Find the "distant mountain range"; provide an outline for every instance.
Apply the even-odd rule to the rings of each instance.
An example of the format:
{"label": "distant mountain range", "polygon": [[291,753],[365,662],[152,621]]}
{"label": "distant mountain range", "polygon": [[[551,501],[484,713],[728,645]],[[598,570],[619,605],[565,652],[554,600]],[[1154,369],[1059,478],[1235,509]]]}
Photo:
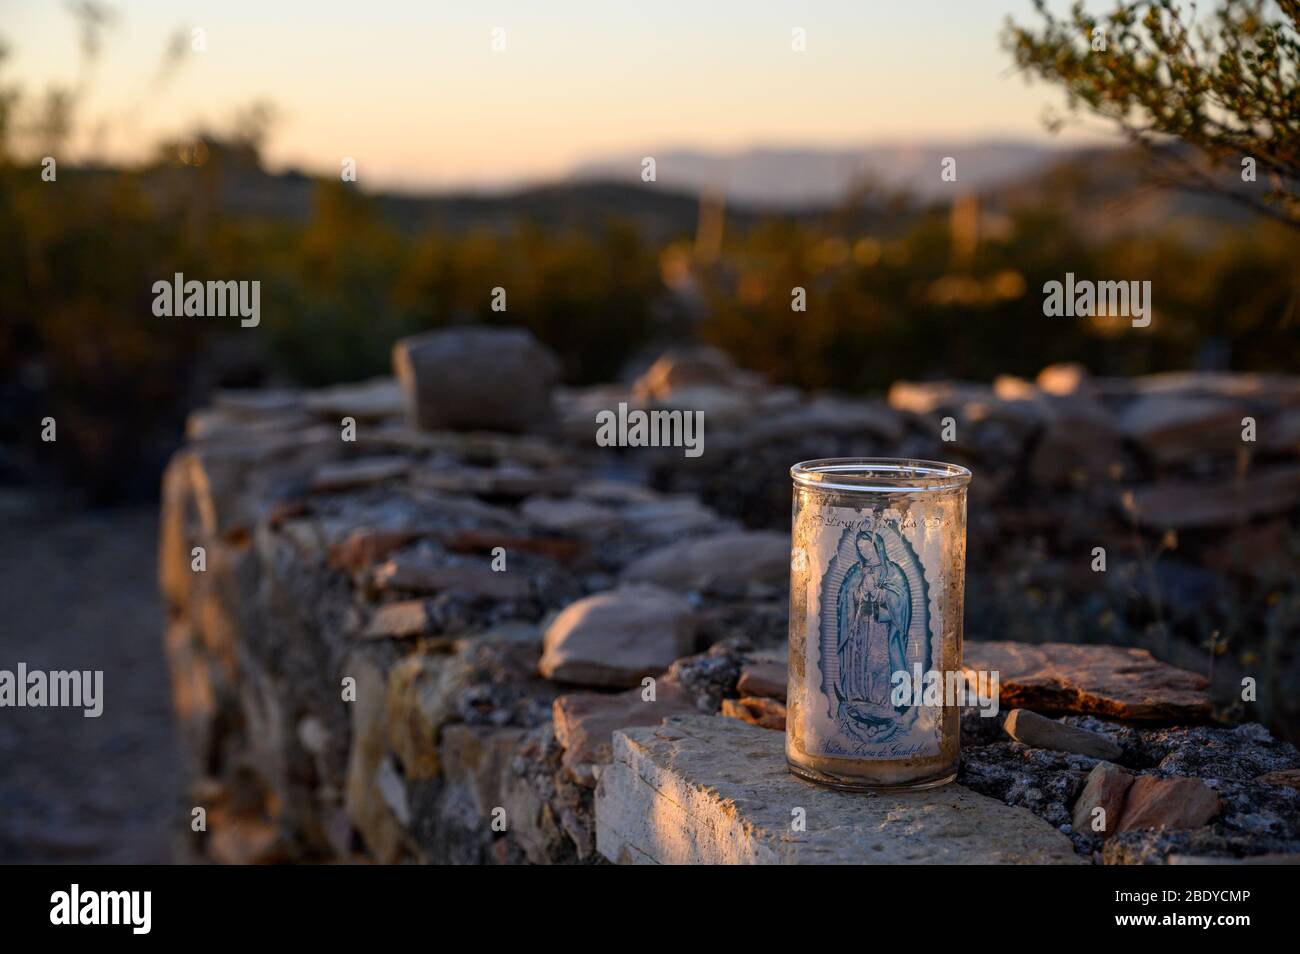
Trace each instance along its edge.
{"label": "distant mountain range", "polygon": [[[725,193],[727,200],[754,207],[791,208],[833,205],[855,187],[870,182],[892,191],[908,190],[922,200],[939,199],[958,191],[984,190],[1038,175],[1048,165],[1068,156],[1071,151],[1048,145],[1016,141],[987,141],[970,143],[887,144],[851,149],[754,148],[729,153],[676,149],[620,155],[583,162],[568,177],[573,181],[642,182],[643,158],[654,157],[657,185],[667,190],[691,193],[706,191]],[[941,165],[946,156],[956,159],[957,182],[942,181]]]}
{"label": "distant mountain range", "polygon": [[[505,192],[371,193],[375,209],[386,222],[410,233],[432,228],[454,236],[477,230],[508,233],[524,221],[547,230],[594,232],[614,220],[634,223],[645,240],[656,243],[694,235],[700,220],[699,193],[720,190],[727,194],[727,233],[746,232],[774,214],[815,222],[837,207],[855,185],[872,180],[882,192],[853,209],[855,228],[881,235],[902,231],[928,205],[942,206],[956,197],[977,192],[983,207],[997,211],[1048,204],[1066,210],[1081,235],[1100,237],[1152,228],[1178,221],[1217,225],[1250,222],[1250,212],[1224,199],[1157,188],[1150,180],[1145,157],[1133,150],[1103,147],[1066,149],[1029,143],[989,141],[984,143],[875,146],[858,150],[747,150],[730,155],[683,150],[655,154],[657,179],[652,185],[641,181],[641,156],[588,162],[560,181]],[[219,167],[217,205],[225,215],[307,222],[316,210],[318,180],[300,171],[269,173],[254,163],[228,159],[223,146],[211,145],[212,164]],[[161,165],[142,174],[143,187],[159,199],[193,190],[192,171]],[[940,163],[949,155],[957,160],[957,182],[943,182]],[[116,175],[112,167],[89,167],[87,175]],[[903,190],[917,201],[898,204],[891,199]],[[1213,229],[1185,229],[1185,234],[1212,237]]]}

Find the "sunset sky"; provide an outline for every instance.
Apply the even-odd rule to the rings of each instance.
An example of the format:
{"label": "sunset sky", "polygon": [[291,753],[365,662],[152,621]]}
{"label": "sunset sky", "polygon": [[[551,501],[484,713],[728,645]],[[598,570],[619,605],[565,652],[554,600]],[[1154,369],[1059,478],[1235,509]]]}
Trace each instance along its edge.
{"label": "sunset sky", "polygon": [[[268,145],[269,162],[317,171],[337,169],[342,156],[354,156],[363,182],[376,187],[488,186],[554,177],[585,160],[615,154],[677,147],[728,150],[760,145],[812,147],[905,141],[961,142],[1004,137],[1044,140],[1042,113],[1063,103],[1058,92],[1014,75],[997,39],[1006,15],[1031,23],[1029,0],[895,0],[795,3],[742,0],[657,0],[653,3],[583,2],[423,2],[318,0],[310,5],[244,0],[141,0],[109,4],[117,13],[90,76],[81,129],[102,125],[102,137],[82,136],[72,152],[82,158],[132,159],[158,139],[206,123],[220,129],[241,106],[265,98],[280,113]],[[12,50],[3,78],[32,94],[78,81],[78,33],[64,3],[53,0],[0,0],[0,35]],[[163,82],[164,50],[178,33],[186,38],[178,68]],[[790,49],[794,27],[806,29],[807,52]],[[190,30],[205,30],[206,52],[190,50]],[[505,30],[506,51],[492,51],[493,29]]]}

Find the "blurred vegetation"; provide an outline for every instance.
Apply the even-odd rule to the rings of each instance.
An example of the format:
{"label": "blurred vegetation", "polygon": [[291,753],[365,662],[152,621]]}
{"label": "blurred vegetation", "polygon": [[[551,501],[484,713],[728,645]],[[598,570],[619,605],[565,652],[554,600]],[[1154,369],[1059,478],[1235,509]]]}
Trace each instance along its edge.
{"label": "blurred vegetation", "polygon": [[[34,462],[59,461],[63,475],[101,501],[154,493],[161,463],[180,438],[185,414],[217,386],[330,383],[386,373],[393,340],[418,330],[469,321],[522,323],[559,353],[570,384],[609,381],[654,348],[688,336],[716,343],[780,383],[855,391],[882,390],[894,379],[943,376],[987,380],[1002,372],[1031,375],[1050,361],[1079,360],[1099,374],[1130,374],[1195,366],[1294,372],[1300,364],[1296,313],[1300,247],[1283,224],[1156,206],[1119,161],[1086,156],[1029,183],[935,207],[865,188],[836,209],[783,215],[727,210],[639,189],[575,185],[481,201],[467,223],[464,200],[369,196],[350,182],[265,172],[260,154],[276,117],[265,104],[252,104],[221,131],[203,131],[159,144],[152,160],[126,169],[60,159],[55,181],[44,181],[44,157],[62,157],[79,122],[80,86],[31,92],[7,80],[0,50],[0,480],[40,478]],[[1082,278],[1151,280],[1156,314],[1149,329],[1132,329],[1124,319],[1044,319],[1041,287],[1071,271]],[[177,272],[194,279],[260,280],[262,324],[243,330],[234,319],[154,317],[151,286]],[[40,445],[40,420],[48,414],[59,422],[58,445]],[[96,7],[88,3],[87,36],[87,57],[98,49]],[[491,311],[492,288],[507,289],[508,311]],[[795,287],[807,289],[807,311],[790,308]]]}
{"label": "blurred vegetation", "polygon": [[[886,238],[776,221],[735,242],[709,277],[707,315],[701,331],[746,365],[802,386],[857,390],[880,390],[899,377],[949,377],[989,380],[1001,372],[1031,376],[1051,361],[1080,361],[1097,373],[1128,374],[1220,364],[1239,370],[1293,370],[1300,365],[1296,313],[1300,251],[1286,228],[1271,222],[1220,230],[1207,245],[1205,232],[1181,226],[1098,241],[1087,235],[1075,213],[1048,200],[1010,211],[994,236],[970,241],[973,251],[962,252],[961,228],[947,209],[922,212],[904,233]],[[1156,315],[1150,328],[1133,330],[1124,319],[1047,319],[1041,313],[1043,283],[1062,279],[1068,270],[1077,275],[1151,281]],[[791,288],[806,287],[810,304],[806,313],[791,312]]]}

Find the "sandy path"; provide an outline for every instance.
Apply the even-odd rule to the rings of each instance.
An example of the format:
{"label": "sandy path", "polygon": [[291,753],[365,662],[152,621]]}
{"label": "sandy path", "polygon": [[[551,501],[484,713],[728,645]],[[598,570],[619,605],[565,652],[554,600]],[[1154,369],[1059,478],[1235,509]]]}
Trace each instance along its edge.
{"label": "sandy path", "polygon": [[84,718],[80,709],[0,708],[0,861],[166,862],[172,860],[171,846],[187,821],[180,803],[180,755],[171,720],[166,666],[162,651],[161,610],[155,584],[157,516],[154,507],[98,512],[61,512],[35,508],[32,502],[6,494],[0,505],[0,669],[15,670],[21,660],[31,669],[103,669],[105,710],[99,719]]}

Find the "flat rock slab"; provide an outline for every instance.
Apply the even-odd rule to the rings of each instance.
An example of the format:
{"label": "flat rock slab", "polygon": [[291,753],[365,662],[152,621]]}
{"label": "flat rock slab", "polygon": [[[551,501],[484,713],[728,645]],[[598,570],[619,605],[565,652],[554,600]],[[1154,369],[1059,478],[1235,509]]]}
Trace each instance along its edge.
{"label": "flat rock slab", "polygon": [[649,583],[680,590],[742,592],[750,585],[783,585],[789,576],[790,538],[788,534],[764,531],[743,531],[685,540],[651,552],[628,565],[622,574],[625,582]]}
{"label": "flat rock slab", "polygon": [[1300,469],[1294,463],[1255,467],[1239,478],[1201,481],[1171,481],[1134,487],[1130,496],[1121,497],[1118,502],[1124,512],[1140,525],[1153,529],[1172,529],[1179,530],[1230,526],[1262,516],[1289,512],[1300,500]]}
{"label": "flat rock slab", "polygon": [[539,669],[545,678],[579,685],[623,688],[637,686],[645,676],[657,676],[677,659],[691,651],[696,628],[693,607],[685,597],[660,587],[644,584],[627,586],[589,596],[570,604],[547,626]]}
{"label": "flat rock slab", "polygon": [[1044,717],[1027,709],[1013,709],[1007,716],[1003,727],[1007,735],[1026,745],[1066,752],[1072,752],[1107,761],[1117,761],[1123,753],[1121,746],[1104,735]]}
{"label": "flat rock slab", "polygon": [[745,695],[770,698],[785,701],[787,692],[788,674],[786,655],[783,651],[778,654],[774,652],[768,653],[759,652],[752,654],[745,659],[737,685],[738,691]]}
{"label": "flat rock slab", "polygon": [[355,384],[342,384],[307,392],[303,398],[306,408],[322,417],[331,418],[350,416],[360,420],[374,420],[401,415],[406,408],[400,384],[393,378],[382,377]]}
{"label": "flat rock slab", "polygon": [[595,787],[600,771],[612,761],[612,737],[616,730],[639,726],[658,726],[665,717],[697,711],[693,703],[675,682],[665,678],[657,681],[655,700],[646,700],[643,688],[637,688],[614,694],[590,692],[576,692],[558,696],[553,703],[553,722],[557,740],[563,749],[562,766],[570,779],[587,788]]}
{"label": "flat rock slab", "polygon": [[1130,404],[1120,416],[1119,423],[1124,435],[1137,443],[1155,460],[1162,463],[1174,463],[1203,453],[1230,452],[1241,444],[1241,419],[1246,410],[1243,404],[1233,398],[1203,397],[1182,394],[1154,394],[1141,397]]}
{"label": "flat rock slab", "polygon": [[795,778],[786,767],[783,735],[731,719],[685,714],[665,719],[662,726],[627,729],[614,733],[613,764],[602,773],[596,794],[597,850],[605,857],[619,863],[804,863],[976,863],[1083,863],[1066,837],[1036,816],[953,784],[925,792],[863,795],[822,788]]}
{"label": "flat rock slab", "polygon": [[596,538],[600,537],[616,529],[620,522],[613,510],[601,504],[577,499],[559,499],[548,497],[539,496],[526,499],[520,508],[520,514],[530,523],[545,530]]}
{"label": "flat rock slab", "polygon": [[508,600],[526,597],[530,590],[527,579],[521,575],[495,571],[487,565],[447,564],[414,557],[398,557],[389,560],[375,569],[372,580],[378,589],[449,594],[471,599]]}
{"label": "flat rock slab", "polygon": [[1203,676],[1162,663],[1145,650],[1114,646],[1049,643],[1035,645],[1011,642],[967,642],[963,650],[964,667],[969,670],[999,672],[1001,705],[1003,709],[1022,708],[1049,714],[1088,714],[1130,721],[1177,723],[1205,722],[1212,716],[1207,681]]}
{"label": "flat rock slab", "polygon": [[520,498],[538,494],[552,493],[563,494],[573,476],[567,471],[548,471],[520,465],[511,464],[499,467],[474,466],[424,467],[412,471],[412,479],[417,485],[448,494],[459,495],[465,494],[492,497]]}
{"label": "flat rock slab", "polygon": [[420,598],[384,604],[379,607],[364,630],[360,634],[362,638],[371,639],[400,638],[425,634],[431,631],[432,623],[426,602]]}
{"label": "flat rock slab", "polygon": [[410,468],[410,460],[395,456],[374,456],[352,460],[325,464],[316,470],[311,477],[310,490],[317,492],[332,492],[356,489],[403,477]]}

